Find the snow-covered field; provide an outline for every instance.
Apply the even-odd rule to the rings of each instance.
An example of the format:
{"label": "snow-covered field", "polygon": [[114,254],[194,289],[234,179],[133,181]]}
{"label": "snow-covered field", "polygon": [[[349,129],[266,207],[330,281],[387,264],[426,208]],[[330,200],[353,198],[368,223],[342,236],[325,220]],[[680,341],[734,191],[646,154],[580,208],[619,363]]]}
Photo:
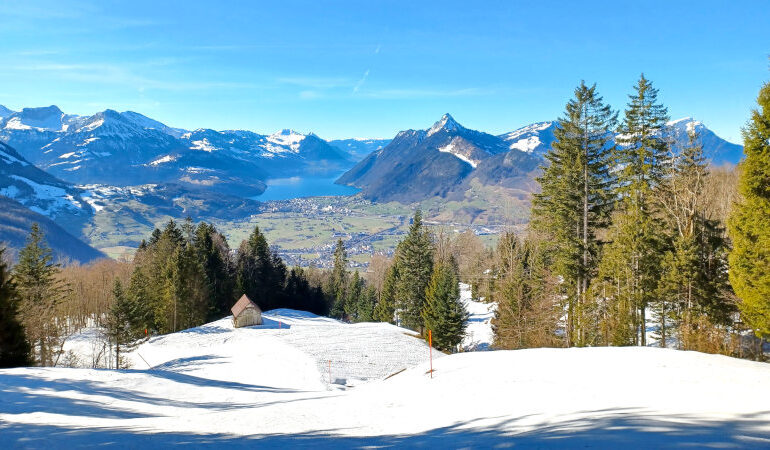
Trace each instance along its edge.
{"label": "snow-covered field", "polygon": [[[172,445],[292,446],[324,448],[351,447],[533,447],[652,448],[671,447],[770,448],[770,365],[692,352],[647,348],[538,349],[515,351],[471,352],[435,357],[433,378],[429,376],[428,348],[406,330],[385,324],[347,324],[287,309],[265,313],[266,323],[260,327],[233,329],[228,319],[148,341],[129,355],[136,369],[119,371],[86,369],[34,368],[0,370],[0,448],[64,448],[86,446],[161,448]],[[408,369],[384,380],[402,367]]]}

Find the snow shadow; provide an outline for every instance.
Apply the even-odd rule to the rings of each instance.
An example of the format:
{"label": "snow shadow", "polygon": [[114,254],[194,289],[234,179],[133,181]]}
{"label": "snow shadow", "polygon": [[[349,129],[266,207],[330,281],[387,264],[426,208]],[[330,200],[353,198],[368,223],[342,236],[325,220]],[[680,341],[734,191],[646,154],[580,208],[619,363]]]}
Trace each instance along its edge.
{"label": "snow shadow", "polygon": [[[300,393],[305,391],[288,388],[278,388],[267,386],[249,384],[205,378],[178,372],[171,370],[156,370],[162,367],[157,366],[151,370],[141,372],[153,377],[191,385],[198,387],[211,387],[236,390],[241,391],[275,393]],[[182,358],[182,360],[195,360],[204,357],[193,357],[191,358]],[[163,364],[168,364],[178,360],[174,360]]]}
{"label": "snow shadow", "polygon": [[263,316],[262,319],[263,323],[260,325],[249,326],[243,328],[256,329],[290,329],[291,325],[288,324],[280,319],[278,320],[271,319]]}
{"label": "snow shadow", "polygon": [[234,436],[222,434],[167,433],[144,433],[138,430],[110,428],[89,429],[43,425],[0,423],[0,447],[47,448],[69,448],[96,446],[119,448],[128,446],[133,448],[198,447],[206,445],[225,446],[237,448],[253,447],[268,448],[313,448],[318,449],[347,448],[417,448],[555,448],[560,449],[583,448],[603,449],[634,448],[766,448],[770,439],[767,422],[758,415],[749,414],[730,420],[704,420],[685,415],[657,417],[639,415],[641,411],[626,410],[619,413],[596,411],[597,417],[546,424],[533,431],[517,432],[518,423],[527,417],[504,420],[491,427],[477,427],[476,421],[460,423],[412,435],[390,435],[355,437],[339,436],[340,430],[323,430],[294,434],[281,434],[250,436]]}

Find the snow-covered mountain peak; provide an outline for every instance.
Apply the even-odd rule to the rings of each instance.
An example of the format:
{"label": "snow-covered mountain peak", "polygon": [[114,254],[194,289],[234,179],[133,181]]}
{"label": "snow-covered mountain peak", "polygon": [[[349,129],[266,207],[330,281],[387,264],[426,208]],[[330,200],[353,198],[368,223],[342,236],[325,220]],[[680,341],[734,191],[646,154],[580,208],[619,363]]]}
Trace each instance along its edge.
{"label": "snow-covered mountain peak", "polygon": [[300,144],[307,136],[290,129],[285,129],[267,136],[267,141],[277,145],[290,147],[292,150],[297,151]]}
{"label": "snow-covered mountain peak", "polygon": [[0,105],[0,119],[2,119],[9,116],[15,112],[16,111],[11,110],[8,108],[2,105]]}
{"label": "snow-covered mountain peak", "polygon": [[4,128],[8,129],[25,130],[35,129],[41,131],[65,131],[73,120],[77,119],[77,116],[71,116],[65,115],[55,104],[47,107],[42,107],[24,108],[20,111],[9,115],[4,120]]}
{"label": "snow-covered mountain peak", "polygon": [[526,153],[542,155],[547,151],[554,139],[553,130],[556,126],[556,122],[550,121],[545,121],[541,122],[536,122],[500,136],[507,144],[510,150],[516,149]]}
{"label": "snow-covered mountain peak", "polygon": [[428,130],[427,135],[430,136],[442,130],[449,132],[455,132],[464,128],[457,122],[454,119],[449,113],[446,113]]}

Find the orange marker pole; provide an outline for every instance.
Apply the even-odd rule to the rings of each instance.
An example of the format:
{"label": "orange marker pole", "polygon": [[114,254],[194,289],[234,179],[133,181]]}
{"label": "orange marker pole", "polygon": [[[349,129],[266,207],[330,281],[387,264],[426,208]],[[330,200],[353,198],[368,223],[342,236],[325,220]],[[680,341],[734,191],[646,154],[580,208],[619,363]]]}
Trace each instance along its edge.
{"label": "orange marker pole", "polygon": [[432,365],[432,330],[429,330],[429,345],[430,365],[430,378],[432,379],[433,370]]}
{"label": "orange marker pole", "polygon": [[331,362],[329,359],[328,364],[329,382],[329,384],[332,384],[331,375]]}

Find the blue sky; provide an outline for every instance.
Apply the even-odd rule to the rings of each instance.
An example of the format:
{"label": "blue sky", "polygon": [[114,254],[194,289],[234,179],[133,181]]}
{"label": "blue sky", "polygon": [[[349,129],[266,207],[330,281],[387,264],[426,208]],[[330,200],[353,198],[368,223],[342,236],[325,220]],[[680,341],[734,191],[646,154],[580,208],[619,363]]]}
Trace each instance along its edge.
{"label": "blue sky", "polygon": [[106,108],[137,111],[173,126],[188,128],[245,129],[268,133],[283,128],[312,131],[325,138],[358,137],[391,137],[400,129],[428,127],[447,111],[467,127],[498,133],[559,116],[580,79],[597,83],[601,94],[616,108],[622,108],[641,71],[658,87],[672,117],[694,116],[725,138],[737,142],[761,84],[770,78],[770,5],[765,1],[575,2],[365,1],[143,1],[72,1],[0,0],[0,103],[14,109],[55,104],[67,112],[87,115]]}

